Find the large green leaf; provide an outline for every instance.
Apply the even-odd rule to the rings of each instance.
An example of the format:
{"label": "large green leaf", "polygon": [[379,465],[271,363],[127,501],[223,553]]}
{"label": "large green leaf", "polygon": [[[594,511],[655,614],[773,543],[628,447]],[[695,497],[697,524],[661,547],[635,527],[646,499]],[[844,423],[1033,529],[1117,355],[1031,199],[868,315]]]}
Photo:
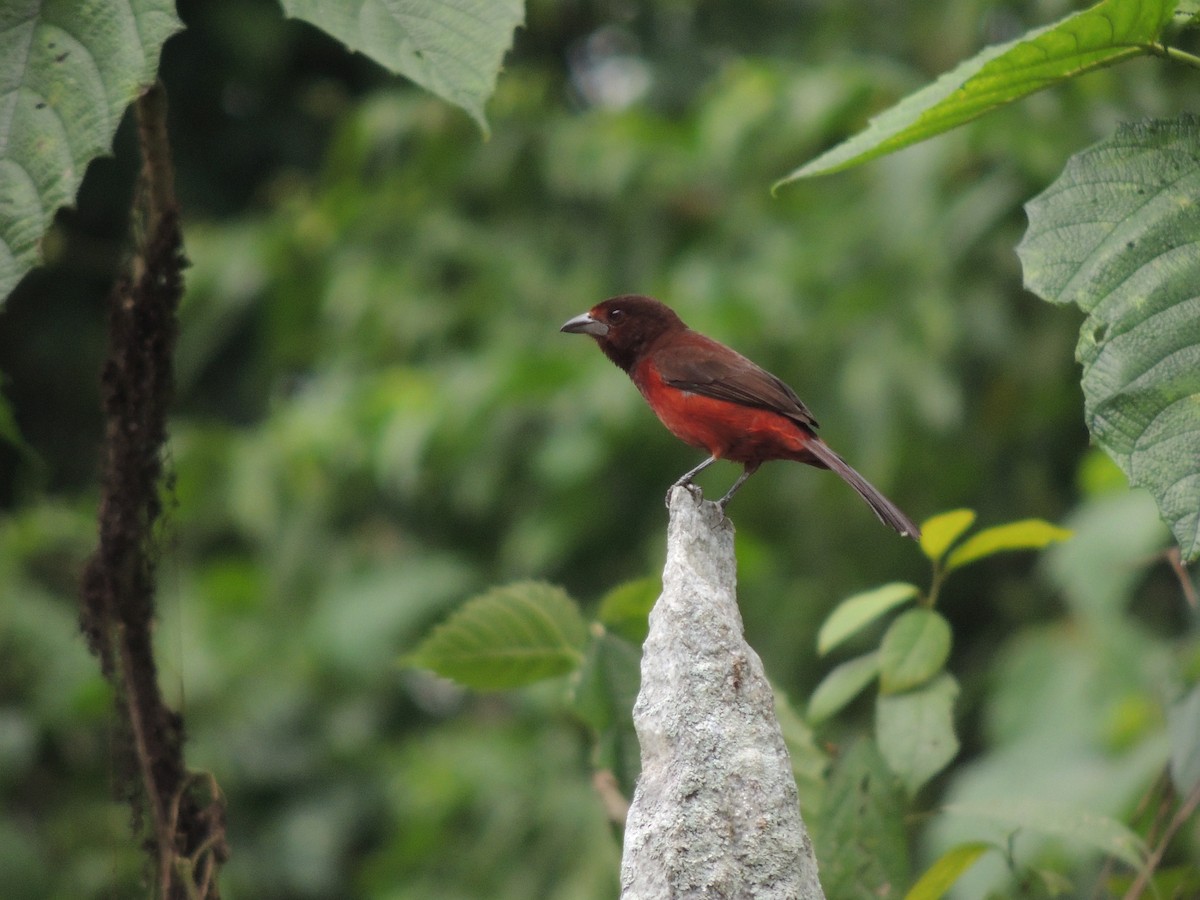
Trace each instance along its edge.
{"label": "large green leaf", "polygon": [[918,590],[914,585],[896,582],[883,585],[877,588],[854,595],[841,602],[828,617],[818,632],[818,652],[824,655],[892,609],[917,596]]}
{"label": "large green leaf", "polygon": [[1171,19],[1177,0],[1106,0],[1089,9],[1069,16],[1056,23],[1029,32],[1016,40],[987,48],[870,121],[865,130],[790,173],[776,187],[797,179],[838,171],[894,151],[954,128],[998,107],[1088,71],[1146,53]]}
{"label": "large green leaf", "polygon": [[123,112],[144,86],[154,82],[161,46],[180,27],[172,0],[110,0],[106,2],[80,2],[76,0],[8,0],[0,5],[0,299],[6,298],[24,274],[38,262],[41,239],[58,207],[72,203],[90,160],[107,152]]}
{"label": "large green leaf", "polygon": [[403,76],[468,112],[487,133],[484,105],[491,94],[505,54],[510,48],[514,29],[523,23],[523,0],[296,0],[281,0],[288,16],[308,21],[393,72]]}
{"label": "large green leaf", "polygon": [[873,680],[880,674],[880,655],[878,650],[844,662],[831,671],[820,683],[811,696],[808,708],[808,717],[815,722],[819,722],[838,712],[857,696]]}
{"label": "large green leaf", "polygon": [[850,745],[835,761],[814,833],[815,851],[819,860],[822,886],[829,898],[872,898],[878,900],[901,897],[909,878],[908,836],[905,820],[908,808],[902,785],[881,757],[873,741],[863,738]]}
{"label": "large green leaf", "polygon": [[1027,519],[985,529],[973,535],[954,550],[946,561],[946,570],[951,571],[1001,552],[1036,549],[1042,549],[1050,544],[1067,540],[1072,536],[1071,531],[1040,519]]}
{"label": "large green leaf", "polygon": [[1189,562],[1200,555],[1200,119],[1183,117],[1122,127],[1116,135],[1074,156],[1056,182],[1027,205],[1030,227],[1018,250],[1029,288],[1051,302],[1076,304],[1087,313],[1075,354],[1082,364],[1086,422],[1094,438],[1126,473],[1132,484],[1148,488]]}
{"label": "large green leaf", "polygon": [[942,669],[950,652],[952,639],[950,626],[944,617],[934,610],[920,608],[907,611],[892,622],[884,636],[880,648],[881,692],[889,694],[904,692],[928,681]]}
{"label": "large green leaf", "polygon": [[948,673],[943,674],[919,688],[902,694],[879,695],[876,710],[876,737],[886,762],[913,794],[952,760],[958,751],[959,743],[953,727],[953,704],[959,692],[957,681]]}
{"label": "large green leaf", "polygon": [[405,661],[409,665],[426,668],[469,687],[481,689],[499,689],[523,685],[570,672],[582,665],[588,629],[575,603],[559,588],[544,583],[521,582],[490,590],[468,602],[434,630]]}

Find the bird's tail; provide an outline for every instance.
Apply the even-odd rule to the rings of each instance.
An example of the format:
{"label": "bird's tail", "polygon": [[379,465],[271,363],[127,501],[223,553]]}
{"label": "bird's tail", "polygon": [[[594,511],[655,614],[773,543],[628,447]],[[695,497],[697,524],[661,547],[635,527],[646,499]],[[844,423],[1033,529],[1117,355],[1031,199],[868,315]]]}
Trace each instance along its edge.
{"label": "bird's tail", "polygon": [[816,465],[828,468],[834,472],[853,488],[867,503],[883,523],[893,528],[902,536],[919,539],[920,531],[917,525],[894,504],[819,438],[814,437],[805,443],[804,451],[816,459]]}

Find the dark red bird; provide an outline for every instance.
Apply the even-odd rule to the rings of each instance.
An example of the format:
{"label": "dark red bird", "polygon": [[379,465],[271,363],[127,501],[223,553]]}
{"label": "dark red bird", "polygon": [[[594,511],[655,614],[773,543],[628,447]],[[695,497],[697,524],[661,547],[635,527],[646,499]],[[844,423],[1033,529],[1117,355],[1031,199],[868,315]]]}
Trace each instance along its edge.
{"label": "dark red bird", "polygon": [[679,479],[673,486],[690,485],[694,476],[720,458],[744,464],[744,472],[718,502],[722,510],[743,483],[767,460],[792,460],[834,471],[870,505],[880,520],[904,536],[919,538],[919,527],[817,436],[818,422],[789,386],[737,352],[688,328],[668,306],[645,296],[625,295],[608,299],[562,325],[561,332],[591,334],[607,357],[629,375],[664,425],[686,444],[705,449],[711,456]]}

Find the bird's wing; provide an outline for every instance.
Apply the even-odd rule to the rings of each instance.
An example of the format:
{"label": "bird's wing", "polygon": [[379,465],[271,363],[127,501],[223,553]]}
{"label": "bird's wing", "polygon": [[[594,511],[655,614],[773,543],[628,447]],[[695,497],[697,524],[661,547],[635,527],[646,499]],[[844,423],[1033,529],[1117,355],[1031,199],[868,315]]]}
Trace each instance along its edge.
{"label": "bird's wing", "polygon": [[667,351],[654,353],[654,363],[664,383],[678,389],[751,407],[775,411],[811,429],[816,429],[819,425],[809,410],[788,385],[747,358],[716,342],[694,333],[689,341],[673,343]]}

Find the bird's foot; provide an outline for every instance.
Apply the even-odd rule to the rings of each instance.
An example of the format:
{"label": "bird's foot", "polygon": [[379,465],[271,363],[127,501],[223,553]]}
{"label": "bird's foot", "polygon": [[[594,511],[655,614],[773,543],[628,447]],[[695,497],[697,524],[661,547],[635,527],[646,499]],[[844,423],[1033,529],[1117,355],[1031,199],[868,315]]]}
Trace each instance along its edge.
{"label": "bird's foot", "polygon": [[699,501],[703,501],[703,493],[701,488],[686,477],[672,484],[668,490],[665,497],[665,504],[668,509],[670,508],[671,495],[676,488],[682,487],[688,490]]}

